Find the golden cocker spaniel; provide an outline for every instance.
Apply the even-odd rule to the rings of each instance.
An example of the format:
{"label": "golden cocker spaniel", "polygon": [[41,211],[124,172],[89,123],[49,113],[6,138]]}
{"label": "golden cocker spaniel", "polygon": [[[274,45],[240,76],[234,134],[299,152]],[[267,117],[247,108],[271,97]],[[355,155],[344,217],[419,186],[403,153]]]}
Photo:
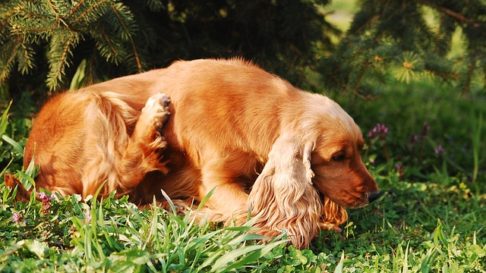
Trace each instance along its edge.
{"label": "golden cocker spaniel", "polygon": [[336,229],[347,220],[346,208],[363,206],[377,197],[377,186],[359,156],[364,141],[360,130],[351,117],[335,102],[324,96],[301,91],[284,80],[242,60],[208,60],[178,61],[167,68],[119,78],[55,96],[43,107],[35,121],[25,149],[24,165],[28,165],[32,158],[40,168],[36,186],[65,194],[93,195],[101,187],[103,196],[115,190],[119,194],[129,194],[134,201],[140,203],[150,202],[154,195],[160,197],[161,188],[172,198],[192,198],[200,200],[214,189],[203,211],[210,220],[244,222],[250,212],[260,233],[272,236],[286,230],[292,243],[298,247],[307,247],[320,229]]}

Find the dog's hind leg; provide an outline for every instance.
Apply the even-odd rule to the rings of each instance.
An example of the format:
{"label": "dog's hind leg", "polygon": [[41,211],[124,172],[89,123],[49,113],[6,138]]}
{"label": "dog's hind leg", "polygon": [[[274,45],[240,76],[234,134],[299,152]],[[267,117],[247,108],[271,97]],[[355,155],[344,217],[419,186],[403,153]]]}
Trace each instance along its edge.
{"label": "dog's hind leg", "polygon": [[[85,151],[93,155],[92,160],[85,166],[82,179],[83,191],[82,196],[92,195],[104,183],[101,194],[105,195],[115,190],[120,194],[128,193],[137,186],[148,172],[155,171],[167,172],[165,165],[162,161],[161,154],[166,146],[166,141],[160,133],[169,116],[169,97],[161,93],[154,95],[148,99],[137,119],[137,113],[123,102],[116,93],[104,92],[93,108],[87,110],[99,111],[103,113],[92,117],[93,125],[96,129],[95,134],[90,134]],[[127,124],[133,123],[133,119],[137,120],[130,137],[127,132]]]}

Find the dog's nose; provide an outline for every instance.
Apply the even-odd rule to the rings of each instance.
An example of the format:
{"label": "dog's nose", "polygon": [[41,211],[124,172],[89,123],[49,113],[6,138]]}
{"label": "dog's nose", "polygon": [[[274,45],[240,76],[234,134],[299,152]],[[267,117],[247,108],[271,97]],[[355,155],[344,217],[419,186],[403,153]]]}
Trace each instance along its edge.
{"label": "dog's nose", "polygon": [[381,191],[376,191],[374,192],[370,192],[368,195],[368,202],[370,203],[376,200],[383,195],[383,192]]}

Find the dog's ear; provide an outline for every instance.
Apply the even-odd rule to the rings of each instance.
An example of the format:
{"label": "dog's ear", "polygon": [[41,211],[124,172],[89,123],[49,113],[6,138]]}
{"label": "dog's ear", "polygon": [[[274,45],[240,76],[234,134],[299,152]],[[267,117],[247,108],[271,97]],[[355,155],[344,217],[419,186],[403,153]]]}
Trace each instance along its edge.
{"label": "dog's ear", "polygon": [[263,234],[276,234],[286,229],[290,239],[295,246],[300,248],[308,246],[319,230],[319,224],[322,208],[319,196],[312,184],[313,174],[310,163],[310,155],[314,146],[313,141],[307,141],[290,134],[284,134],[278,138],[273,145],[266,165],[254,184],[249,196],[249,205],[255,218],[255,226],[261,228]]}
{"label": "dog's ear", "polygon": [[340,232],[341,230],[340,225],[344,224],[347,221],[348,217],[347,211],[344,207],[340,206],[334,202],[326,196],[323,197],[322,216],[320,226],[321,230],[332,230]]}

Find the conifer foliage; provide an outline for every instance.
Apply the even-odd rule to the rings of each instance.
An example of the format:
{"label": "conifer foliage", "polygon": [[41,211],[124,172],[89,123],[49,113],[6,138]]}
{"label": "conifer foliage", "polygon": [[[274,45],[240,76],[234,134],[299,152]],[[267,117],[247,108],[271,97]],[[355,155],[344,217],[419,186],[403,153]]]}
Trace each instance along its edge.
{"label": "conifer foliage", "polygon": [[36,67],[36,54],[45,54],[49,66],[46,81],[47,86],[52,90],[58,88],[65,78],[66,68],[72,64],[73,52],[83,41],[90,40],[99,54],[106,62],[118,65],[122,63],[135,65],[138,70],[142,70],[139,54],[133,40],[133,34],[136,30],[136,24],[132,13],[129,8],[119,1],[107,0],[84,0],[76,1],[54,0],[15,0],[7,1],[0,6],[0,80],[5,80],[15,69],[22,74],[26,74]]}
{"label": "conifer foliage", "polygon": [[[329,87],[338,87],[354,91],[367,93],[377,81],[383,80],[383,75],[390,70],[397,79],[407,82],[418,77],[437,77],[446,81],[455,83],[463,93],[468,93],[474,76],[482,80],[482,86],[486,87],[486,3],[482,0],[455,1],[444,0],[362,0],[359,11],[354,15],[352,24],[333,55],[322,62],[321,70],[326,77]],[[451,52],[451,47],[454,35],[462,33],[462,37],[458,38],[464,43],[456,47],[456,52]]]}
{"label": "conifer foliage", "polygon": [[[363,93],[374,92],[378,83],[385,81],[389,75],[406,82],[419,77],[434,77],[454,84],[465,93],[469,92],[473,82],[481,81],[484,88],[486,77],[486,6],[484,0],[454,1],[448,0],[365,0],[357,2],[359,6],[348,31],[343,35],[327,19],[329,0],[279,0],[263,1],[257,0],[237,1],[233,0],[211,1],[181,0],[5,0],[0,3],[0,87],[7,84],[11,94],[28,89],[59,90],[67,87],[77,68],[82,68],[83,77],[75,77],[82,85],[170,64],[173,60],[212,57],[227,57],[240,56],[253,61],[299,85],[306,82],[306,74],[322,75],[320,84],[325,84],[328,88]],[[463,43],[451,52],[453,42],[459,33]]]}
{"label": "conifer foliage", "polygon": [[51,91],[67,87],[76,69],[83,60],[87,60],[85,84],[121,75],[164,66],[177,59],[191,59],[205,57],[222,57],[239,56],[244,57],[297,81],[304,68],[317,64],[314,45],[318,44],[325,50],[332,49],[331,36],[339,32],[325,20],[324,15],[318,11],[317,6],[326,4],[329,0],[316,0],[234,1],[154,0],[132,1],[110,0],[7,0],[0,4],[0,82],[9,78],[11,89],[23,84],[27,72],[29,82],[35,81],[32,74],[46,74],[42,77]]}

